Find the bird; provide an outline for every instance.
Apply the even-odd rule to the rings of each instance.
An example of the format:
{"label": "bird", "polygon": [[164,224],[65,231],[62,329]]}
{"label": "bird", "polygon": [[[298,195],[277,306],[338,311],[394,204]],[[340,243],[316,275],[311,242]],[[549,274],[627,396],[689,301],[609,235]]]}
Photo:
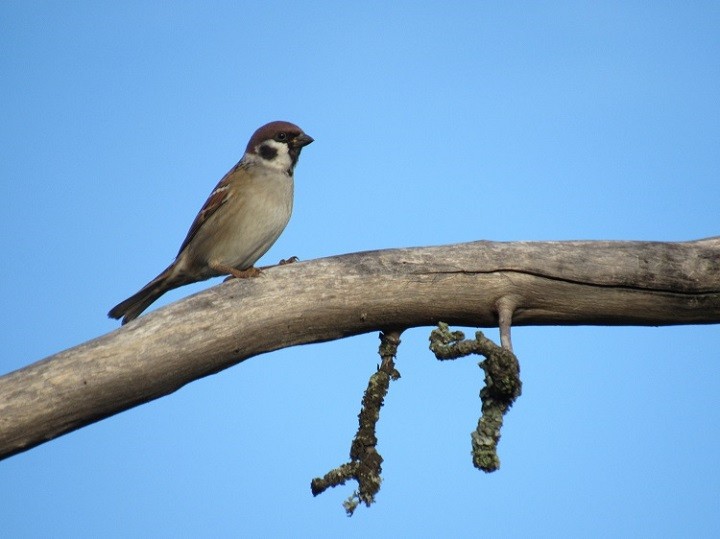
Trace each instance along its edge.
{"label": "bird", "polygon": [[242,158],[219,182],[192,223],[174,261],[162,272],[136,293],[111,309],[108,314],[109,318],[121,319],[123,325],[136,318],[165,292],[192,283],[223,275],[245,278],[259,276],[260,270],[254,267],[255,262],[269,250],[288,224],[292,211],[294,194],[294,171],[302,149],[315,140],[294,124],[286,121],[273,121],[258,128],[251,137]]}

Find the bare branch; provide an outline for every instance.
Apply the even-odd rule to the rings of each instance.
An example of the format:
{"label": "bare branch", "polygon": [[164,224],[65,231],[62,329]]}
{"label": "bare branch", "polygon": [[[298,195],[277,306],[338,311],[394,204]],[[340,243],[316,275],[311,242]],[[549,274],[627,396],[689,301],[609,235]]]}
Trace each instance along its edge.
{"label": "bare branch", "polygon": [[498,311],[509,310],[513,325],[654,325],[720,323],[720,237],[685,243],[633,242],[478,242],[429,248],[401,249],[352,254],[270,268],[258,279],[226,282],[142,317],[113,332],[1,377],[0,385],[0,458],[12,455],[103,418],[170,393],[192,381],[217,372],[258,354],[298,344],[330,340],[390,327],[434,326],[441,320],[451,324],[478,327],[498,327]]}

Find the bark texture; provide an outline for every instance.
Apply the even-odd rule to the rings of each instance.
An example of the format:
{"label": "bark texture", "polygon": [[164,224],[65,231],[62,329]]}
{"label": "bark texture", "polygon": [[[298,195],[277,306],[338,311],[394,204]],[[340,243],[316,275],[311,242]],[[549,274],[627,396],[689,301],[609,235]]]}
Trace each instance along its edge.
{"label": "bark texture", "polygon": [[382,329],[437,325],[439,321],[472,327],[497,327],[499,310],[512,315],[512,325],[661,325],[720,323],[720,237],[684,243],[583,241],[555,242],[477,242],[447,246],[363,252],[267,269],[260,278],[228,281],[142,317],[110,333],[0,377],[0,458],[10,456],[93,422],[170,393],[192,381],[217,372],[258,354],[298,344],[325,341]]}

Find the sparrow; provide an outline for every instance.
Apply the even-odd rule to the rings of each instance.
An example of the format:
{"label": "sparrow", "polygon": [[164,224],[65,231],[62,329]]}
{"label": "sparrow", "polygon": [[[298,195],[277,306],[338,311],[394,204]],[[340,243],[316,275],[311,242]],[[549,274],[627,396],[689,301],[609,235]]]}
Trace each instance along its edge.
{"label": "sparrow", "polygon": [[192,283],[223,275],[245,278],[256,276],[261,272],[253,265],[276,241],[288,223],[293,208],[294,172],[302,148],[315,141],[297,126],[286,121],[275,121],[262,126],[254,132],[241,159],[219,182],[192,223],[173,263],[139,291],[110,310],[108,316],[126,323],[136,318],[165,292]]}

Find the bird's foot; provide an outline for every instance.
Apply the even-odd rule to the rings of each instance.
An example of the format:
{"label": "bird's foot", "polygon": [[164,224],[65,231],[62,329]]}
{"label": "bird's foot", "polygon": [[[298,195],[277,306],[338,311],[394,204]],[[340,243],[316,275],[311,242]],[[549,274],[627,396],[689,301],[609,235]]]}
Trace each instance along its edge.
{"label": "bird's foot", "polygon": [[231,274],[223,281],[225,282],[231,279],[236,278],[241,279],[258,277],[262,274],[262,270],[253,266],[244,270],[238,270],[237,268],[227,267],[222,267],[223,273],[227,273]]}

